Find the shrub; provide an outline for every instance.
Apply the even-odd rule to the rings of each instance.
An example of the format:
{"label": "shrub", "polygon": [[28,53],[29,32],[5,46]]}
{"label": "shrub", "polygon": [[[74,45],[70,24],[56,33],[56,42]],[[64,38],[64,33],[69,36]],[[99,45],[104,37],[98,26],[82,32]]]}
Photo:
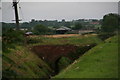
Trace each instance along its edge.
{"label": "shrub", "polygon": [[110,37],[115,35],[115,33],[100,33],[98,36],[100,39],[104,41],[106,39]]}
{"label": "shrub", "polygon": [[83,54],[93,47],[96,46],[96,43],[92,43],[94,44],[89,44],[77,47],[77,48],[76,52],[72,53],[69,54],[69,58],[70,57],[74,60],[78,58],[79,58],[79,56],[83,55]]}
{"label": "shrub", "polygon": [[57,59],[55,63],[55,72],[57,73],[68,66],[70,63],[71,65],[72,60],[68,59],[70,58],[65,57],[61,57]]}
{"label": "shrub", "polygon": [[9,30],[3,31],[2,38],[2,47],[3,51],[7,51],[8,48],[15,48],[14,44],[22,44],[24,41],[24,35],[22,31],[18,31],[11,29],[7,29]]}
{"label": "shrub", "polygon": [[34,34],[38,35],[51,34],[52,34],[50,29],[47,27],[43,25],[38,25],[34,27],[34,32],[33,30]]}

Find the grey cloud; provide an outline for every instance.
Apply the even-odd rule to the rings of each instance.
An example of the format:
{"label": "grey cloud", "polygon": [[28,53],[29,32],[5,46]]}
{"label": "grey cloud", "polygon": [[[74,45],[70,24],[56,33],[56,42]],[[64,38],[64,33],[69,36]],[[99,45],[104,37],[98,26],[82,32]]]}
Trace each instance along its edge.
{"label": "grey cloud", "polygon": [[[84,18],[88,19],[91,18],[95,18],[99,19],[103,17],[105,14],[112,13],[118,13],[118,3],[116,2],[21,2],[20,4],[19,2],[19,7],[20,5],[21,9],[19,9],[20,18],[24,21],[30,21],[32,19],[42,20],[47,19],[51,20],[55,19],[59,20],[63,19],[70,20]],[[12,19],[14,19],[14,12],[12,6],[11,8],[11,3],[3,3],[2,10],[3,8],[3,21],[10,22],[11,22]]]}

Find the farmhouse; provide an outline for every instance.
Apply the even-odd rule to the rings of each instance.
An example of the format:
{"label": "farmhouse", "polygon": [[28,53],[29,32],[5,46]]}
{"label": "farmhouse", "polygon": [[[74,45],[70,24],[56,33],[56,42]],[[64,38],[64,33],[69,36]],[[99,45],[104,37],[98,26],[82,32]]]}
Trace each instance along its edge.
{"label": "farmhouse", "polygon": [[67,27],[61,26],[63,27],[61,27],[57,29],[56,30],[56,34],[64,34],[69,31],[71,31],[71,29]]}

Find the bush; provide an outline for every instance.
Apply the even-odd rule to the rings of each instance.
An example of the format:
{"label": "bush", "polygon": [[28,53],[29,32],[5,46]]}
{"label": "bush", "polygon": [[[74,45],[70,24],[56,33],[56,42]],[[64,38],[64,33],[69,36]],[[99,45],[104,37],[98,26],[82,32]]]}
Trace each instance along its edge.
{"label": "bush", "polygon": [[61,57],[57,59],[55,63],[55,70],[56,74],[60,71],[67,67],[68,65],[72,63],[72,60],[68,59],[70,58],[65,57]]}
{"label": "bush", "polygon": [[83,55],[83,54],[93,47],[96,46],[96,43],[92,43],[94,44],[89,44],[77,47],[77,48],[76,52],[68,54],[70,55],[68,56],[72,58],[71,59],[75,60],[75,59],[79,58],[79,56]]}
{"label": "bush", "polygon": [[74,27],[71,29],[75,30],[79,30],[84,27],[80,24],[82,23],[76,23]]}
{"label": "bush", "polygon": [[119,26],[119,24],[120,16],[117,14],[110,13],[110,14],[105,15],[103,18],[102,24],[101,28],[103,32],[113,32],[117,30],[118,30]]}
{"label": "bush", "polygon": [[34,32],[33,30],[34,34],[38,35],[51,34],[51,30],[47,27],[43,25],[38,25],[34,27]]}
{"label": "bush", "polygon": [[115,33],[100,33],[98,36],[100,39],[104,41],[106,39],[110,37],[115,35]]}
{"label": "bush", "polygon": [[32,38],[27,38],[27,44],[29,44],[40,43],[41,42],[42,44],[43,40],[42,39]]}
{"label": "bush", "polygon": [[2,47],[3,51],[7,51],[8,48],[15,48],[14,44],[22,44],[24,41],[24,33],[22,31],[18,31],[11,29],[7,29],[9,30],[3,31],[2,38]]}

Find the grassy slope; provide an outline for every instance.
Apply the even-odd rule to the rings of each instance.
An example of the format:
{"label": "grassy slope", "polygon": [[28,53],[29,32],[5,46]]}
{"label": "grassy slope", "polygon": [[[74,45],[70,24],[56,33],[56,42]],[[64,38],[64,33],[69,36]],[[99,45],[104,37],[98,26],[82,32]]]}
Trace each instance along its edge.
{"label": "grassy slope", "polygon": [[[48,65],[44,62],[37,56],[31,52],[25,47],[21,46],[16,46],[16,48],[15,49],[11,49],[11,52],[7,53],[3,53],[4,57],[3,55],[3,72],[6,74],[2,76],[7,76],[7,77],[11,76],[15,77],[13,76],[17,75],[17,77],[32,78],[37,78],[46,77],[49,73],[50,71],[51,73],[51,70]],[[65,38],[49,38],[37,37],[38,42],[40,43],[32,44],[31,45],[31,46],[36,45],[62,45],[69,44],[80,45],[84,44],[97,43],[97,44],[103,42],[97,37],[95,36],[97,35],[88,35],[84,36],[75,37]],[[32,39],[36,39],[37,38],[34,38]],[[11,64],[12,66],[10,69]],[[9,68],[9,72],[8,70]]]}
{"label": "grassy slope", "polygon": [[99,45],[90,50],[84,55],[77,60],[67,68],[61,72],[61,73],[54,77],[55,78],[115,78],[119,76],[117,76],[118,74],[118,46],[117,37],[112,37],[114,38],[111,38],[107,40],[106,41],[106,42]]}
{"label": "grassy slope", "polygon": [[[39,57],[29,51],[28,49],[22,46],[16,46],[16,49],[11,49],[11,52],[9,53],[3,53],[3,55],[4,55],[2,60],[3,64],[3,76],[6,77],[13,77],[17,76],[15,77],[26,78],[42,78],[47,76],[51,71],[51,70],[48,65],[39,58],[37,58]],[[13,65],[12,66],[12,67],[9,66]]]}

